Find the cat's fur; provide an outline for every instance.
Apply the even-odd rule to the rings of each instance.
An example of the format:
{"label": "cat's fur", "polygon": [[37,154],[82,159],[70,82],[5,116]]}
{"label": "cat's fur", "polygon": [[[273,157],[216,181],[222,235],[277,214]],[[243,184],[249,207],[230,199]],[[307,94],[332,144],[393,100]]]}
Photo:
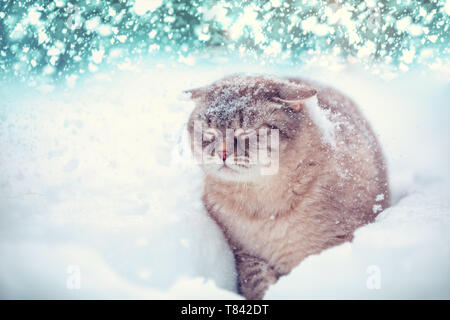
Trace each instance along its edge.
{"label": "cat's fur", "polygon": [[[239,290],[248,299],[261,299],[269,285],[275,283],[280,276],[287,274],[309,255],[316,254],[327,248],[352,240],[355,229],[374,220],[378,213],[389,205],[390,196],[385,163],[380,146],[371,128],[352,100],[334,89],[313,82],[295,78],[285,79],[263,76],[234,75],[202,88],[191,90],[191,97],[197,104],[189,120],[188,129],[192,136],[194,121],[201,121],[205,127],[221,130],[228,128],[257,128],[263,125],[280,128],[279,169],[277,175],[253,176],[242,180],[225,178],[212,169],[202,166],[205,172],[203,202],[208,212],[222,229],[235,255]],[[330,128],[322,127],[317,117],[317,111],[331,123],[331,136],[326,136]]]}

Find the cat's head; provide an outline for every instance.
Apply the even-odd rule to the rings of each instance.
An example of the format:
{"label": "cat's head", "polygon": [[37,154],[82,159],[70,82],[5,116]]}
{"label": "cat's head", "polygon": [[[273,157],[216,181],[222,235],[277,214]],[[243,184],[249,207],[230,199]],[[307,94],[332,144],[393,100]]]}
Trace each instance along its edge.
{"label": "cat's head", "polygon": [[302,101],[316,95],[315,89],[274,77],[262,76],[234,75],[217,81],[207,86],[187,91],[195,102],[196,106],[189,119],[188,128],[191,138],[191,145],[196,159],[200,164],[205,173],[227,181],[235,181],[248,182],[263,176],[277,173],[279,160],[288,149],[290,145],[298,135],[303,117],[302,108]]}

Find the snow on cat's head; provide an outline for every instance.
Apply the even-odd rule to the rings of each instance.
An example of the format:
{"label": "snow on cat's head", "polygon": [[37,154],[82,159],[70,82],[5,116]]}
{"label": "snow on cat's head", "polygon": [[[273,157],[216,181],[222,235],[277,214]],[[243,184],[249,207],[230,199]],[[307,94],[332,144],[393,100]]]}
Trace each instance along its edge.
{"label": "snow on cat's head", "polygon": [[298,135],[302,117],[301,108],[303,100],[315,95],[316,91],[309,87],[299,85],[286,80],[268,76],[233,75],[217,81],[207,86],[187,91],[196,104],[195,108],[190,117],[188,127],[191,139],[191,145],[195,158],[206,174],[228,181],[243,182],[253,181],[265,176],[276,175],[284,153],[288,152],[290,144]]}

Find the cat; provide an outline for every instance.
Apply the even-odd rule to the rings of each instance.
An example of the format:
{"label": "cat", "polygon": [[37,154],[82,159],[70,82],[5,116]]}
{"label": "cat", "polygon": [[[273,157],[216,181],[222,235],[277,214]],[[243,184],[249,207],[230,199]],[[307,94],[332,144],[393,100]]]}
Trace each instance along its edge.
{"label": "cat", "polygon": [[[389,205],[390,195],[386,164],[380,145],[369,124],[353,101],[336,90],[313,81],[296,78],[281,78],[264,75],[233,74],[206,86],[187,91],[195,104],[187,125],[191,140],[191,147],[204,173],[204,190],[202,200],[207,211],[222,229],[235,257],[239,293],[247,299],[262,299],[268,287],[276,282],[280,276],[286,275],[307,257],[330,247],[352,240],[354,229],[373,221],[378,214]],[[272,173],[264,173],[261,169],[268,168],[267,161],[262,163],[248,162],[251,136],[256,142],[272,141],[264,145],[270,154],[279,156],[269,159],[275,169]]]}

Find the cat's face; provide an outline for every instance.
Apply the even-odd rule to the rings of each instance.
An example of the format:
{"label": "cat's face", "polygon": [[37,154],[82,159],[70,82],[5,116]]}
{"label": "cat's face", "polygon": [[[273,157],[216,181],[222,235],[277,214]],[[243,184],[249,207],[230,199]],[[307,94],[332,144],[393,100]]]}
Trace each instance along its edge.
{"label": "cat's face", "polygon": [[235,75],[215,82],[209,86],[189,91],[197,106],[189,118],[188,128],[191,138],[191,145],[196,159],[205,173],[227,181],[244,182],[254,181],[260,177],[277,174],[280,159],[289,149],[290,145],[297,137],[300,129],[302,116],[301,107],[301,100],[308,98],[315,94],[315,90],[272,77]]}

